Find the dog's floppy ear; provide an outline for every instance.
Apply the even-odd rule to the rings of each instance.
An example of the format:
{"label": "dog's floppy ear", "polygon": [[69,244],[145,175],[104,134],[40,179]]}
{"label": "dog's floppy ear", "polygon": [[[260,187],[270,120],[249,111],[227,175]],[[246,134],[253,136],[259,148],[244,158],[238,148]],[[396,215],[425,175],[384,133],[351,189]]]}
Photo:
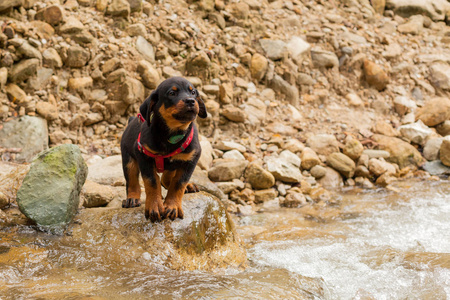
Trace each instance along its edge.
{"label": "dog's floppy ear", "polygon": [[140,107],[140,113],[144,118],[147,122],[148,126],[150,126],[150,116],[158,100],[158,94],[157,90],[156,90],[151,93],[151,94],[144,102]]}
{"label": "dog's floppy ear", "polygon": [[203,101],[200,96],[199,94],[196,98],[197,102],[198,100],[199,107],[199,111],[198,116],[202,118],[206,118],[207,117],[207,113],[205,105]]}

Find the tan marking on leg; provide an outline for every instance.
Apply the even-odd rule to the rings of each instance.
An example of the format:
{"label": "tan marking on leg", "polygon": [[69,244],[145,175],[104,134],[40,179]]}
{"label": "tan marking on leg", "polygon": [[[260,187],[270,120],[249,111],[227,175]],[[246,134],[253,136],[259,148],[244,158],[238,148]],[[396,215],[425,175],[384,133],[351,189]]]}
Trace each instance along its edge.
{"label": "tan marking on leg", "polygon": [[184,170],[178,169],[170,184],[166,198],[164,203],[165,211],[165,215],[172,220],[178,217],[182,219],[184,215],[182,208],[182,198],[186,189],[187,183],[182,184],[177,187],[178,183],[184,172]]}
{"label": "tan marking on leg", "polygon": [[170,185],[170,183],[175,174],[175,171],[166,171],[168,170],[164,171],[161,180],[162,184],[164,187],[164,188],[168,189]]}
{"label": "tan marking on leg", "polygon": [[164,213],[164,208],[162,200],[161,189],[161,185],[159,177],[155,170],[154,172],[155,184],[153,185],[149,178],[143,178],[145,189],[146,194],[145,213],[146,217],[149,218],[152,222],[161,221],[163,217]]}
{"label": "tan marking on leg", "polygon": [[127,165],[128,177],[128,181],[127,198],[140,199],[141,191],[140,185],[139,182],[139,167],[136,160],[132,159],[131,158],[129,162]]}

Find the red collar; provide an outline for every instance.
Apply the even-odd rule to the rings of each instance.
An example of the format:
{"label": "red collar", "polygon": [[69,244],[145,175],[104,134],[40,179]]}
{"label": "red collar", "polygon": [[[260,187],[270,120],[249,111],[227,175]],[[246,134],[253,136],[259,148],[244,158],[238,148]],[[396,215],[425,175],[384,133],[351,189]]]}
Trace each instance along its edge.
{"label": "red collar", "polygon": [[[179,148],[172,152],[166,155],[160,155],[154,154],[149,151],[144,147],[142,145],[140,142],[141,133],[140,132],[137,141],[138,150],[146,155],[155,159],[156,166],[157,170],[157,172],[162,173],[164,170],[164,158],[172,157],[173,156],[178,154],[182,152],[189,146],[192,141],[194,133],[194,127],[192,126],[191,130],[187,138],[184,142]],[[138,117],[142,122],[143,118],[142,115],[138,113]]]}

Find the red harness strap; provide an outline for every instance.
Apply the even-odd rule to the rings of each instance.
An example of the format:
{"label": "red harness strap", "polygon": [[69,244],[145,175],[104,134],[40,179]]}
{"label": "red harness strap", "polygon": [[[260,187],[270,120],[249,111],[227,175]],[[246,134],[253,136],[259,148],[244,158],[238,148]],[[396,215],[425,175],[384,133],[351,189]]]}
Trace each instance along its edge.
{"label": "red harness strap", "polygon": [[142,115],[143,114],[138,113],[137,116],[139,118],[140,122],[144,123],[145,121],[145,120]]}
{"label": "red harness strap", "polygon": [[157,172],[162,173],[164,170],[164,158],[172,157],[173,156],[178,154],[182,152],[189,146],[192,141],[194,133],[194,127],[192,127],[189,136],[181,146],[181,147],[177,149],[169,154],[165,155],[158,155],[154,154],[149,151],[144,147],[142,145],[140,142],[141,133],[140,132],[137,141],[137,143],[139,151],[150,157],[155,158],[156,168],[157,168]]}

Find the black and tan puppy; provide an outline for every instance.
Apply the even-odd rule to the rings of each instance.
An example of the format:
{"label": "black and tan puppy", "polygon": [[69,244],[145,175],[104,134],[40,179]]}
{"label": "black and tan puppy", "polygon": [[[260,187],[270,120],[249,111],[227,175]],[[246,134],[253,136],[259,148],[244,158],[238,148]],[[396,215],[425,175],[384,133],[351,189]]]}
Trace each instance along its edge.
{"label": "black and tan puppy", "polygon": [[[201,149],[198,139],[198,132],[194,120],[198,116],[205,119],[207,115],[204,103],[198,92],[190,82],[180,77],[173,77],[162,82],[151,94],[140,107],[140,115],[130,118],[129,123],[122,137],[121,146],[123,169],[126,181],[127,199],[123,201],[122,206],[126,208],[140,206],[140,194],[139,173],[142,177],[144,182],[146,196],[145,205],[145,216],[153,222],[160,221],[166,217],[172,220],[176,218],[183,218],[182,199],[184,193],[198,191],[194,184],[187,184],[201,154]],[[166,198],[163,203],[161,192],[161,183],[168,191]],[[158,177],[158,172],[162,172],[162,178]]]}

